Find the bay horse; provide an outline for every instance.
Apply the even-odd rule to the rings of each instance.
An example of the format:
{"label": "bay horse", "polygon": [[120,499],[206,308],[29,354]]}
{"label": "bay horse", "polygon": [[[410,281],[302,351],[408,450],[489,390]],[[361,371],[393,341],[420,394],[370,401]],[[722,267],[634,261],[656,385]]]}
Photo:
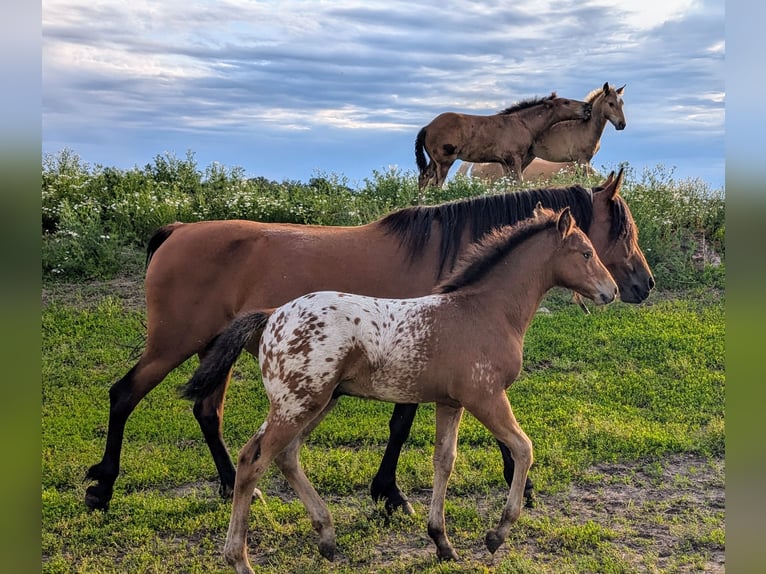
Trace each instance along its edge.
{"label": "bay horse", "polygon": [[[554,124],[564,120],[586,120],[590,117],[592,104],[585,102],[557,97],[554,91],[550,96],[525,100],[517,103],[496,114],[487,116],[448,112],[440,114],[418,132],[415,144],[416,163],[419,171],[419,186],[421,190],[430,185],[440,187],[444,184],[451,166],[457,159],[473,162],[499,162],[509,177],[515,172],[518,181],[522,181],[522,171],[536,139]],[[426,153],[430,159],[426,161]]]}
{"label": "bay horse", "polygon": [[453,272],[436,286],[431,295],[406,299],[377,298],[332,291],[309,293],[276,309],[249,312],[236,318],[208,349],[192,379],[180,389],[182,395],[197,402],[224,389],[233,364],[244,348],[257,355],[270,408],[266,420],[239,453],[231,516],[223,555],[238,574],[253,574],[247,555],[247,535],[252,495],[261,476],[274,461],[306,507],[319,538],[319,552],[332,561],[336,550],[336,538],[329,510],[304,473],[298,457],[301,444],[342,395],[385,401],[436,404],[436,440],[433,458],[434,485],[427,525],[439,559],[450,560],[459,558],[446,533],[444,510],[447,485],[456,458],[458,429],[464,409],[474,415],[510,452],[516,465],[499,526],[486,532],[485,545],[494,554],[521,513],[524,485],[533,458],[532,443],[516,421],[505,391],[521,371],[524,336],[545,293],[556,285],[571,289],[601,305],[614,301],[619,288],[598,257],[590,240],[577,226],[568,206],[557,213],[537,206],[532,219],[488,233],[460,259]]}
{"label": "bay horse", "polygon": [[[388,298],[404,298],[428,294],[466,246],[493,229],[530,216],[537,202],[555,210],[569,205],[620,288],[622,302],[639,303],[647,297],[655,282],[637,240],[637,230],[627,205],[619,193],[623,180],[623,170],[616,177],[613,172],[600,186],[587,189],[580,186],[533,190],[481,197],[437,205],[404,208],[366,225],[349,227],[264,223],[236,220],[170,224],[159,229],[148,243],[145,285],[147,324],[146,346],[137,363],[110,388],[108,428],[103,458],[87,470],[86,480],[96,481],[86,488],[85,503],[91,509],[107,509],[119,471],[125,423],[139,402],[175,368],[195,354],[203,355],[211,342],[236,315],[250,310],[278,306],[301,295],[318,290],[336,290]],[[407,499],[396,484],[396,468],[401,448],[408,436],[418,405],[412,404],[396,405],[389,427],[391,435],[380,468],[370,487],[374,500],[384,499],[388,511],[398,508],[411,512]],[[225,387],[213,395],[195,403],[193,411],[216,464],[222,496],[231,496],[236,472],[222,436]],[[513,461],[500,444],[507,477],[512,475]]]}
{"label": "bay horse", "polygon": [[[615,88],[606,82],[602,86],[593,90],[586,96],[585,101],[592,105],[590,118],[586,119],[563,120],[554,124],[540,134],[534,141],[529,153],[523,160],[522,175],[526,179],[543,176],[577,165],[590,169],[590,162],[600,148],[600,140],[608,121],[619,131],[624,130],[626,126],[623,98],[625,87]],[[464,162],[457,172],[490,182],[494,182],[507,175],[501,163],[478,163]],[[539,160],[560,164],[549,166]]]}

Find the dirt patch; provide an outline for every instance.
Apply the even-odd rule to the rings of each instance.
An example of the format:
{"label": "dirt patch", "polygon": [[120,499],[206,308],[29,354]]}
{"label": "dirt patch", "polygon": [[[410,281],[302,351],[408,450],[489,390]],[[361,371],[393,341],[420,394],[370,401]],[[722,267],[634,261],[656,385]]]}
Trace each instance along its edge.
{"label": "dirt patch", "polygon": [[[500,515],[507,491],[498,489],[482,494],[460,495],[460,506],[475,508],[483,524],[470,531],[456,532],[455,521],[451,519],[449,502],[456,494],[448,492],[447,529],[461,558],[456,571],[491,572],[502,563],[516,565],[523,571],[580,572],[601,571],[698,573],[721,574],[725,573],[725,467],[723,458],[709,459],[694,455],[673,455],[658,461],[599,465],[589,469],[578,483],[559,493],[540,493],[535,508],[525,508],[505,544],[492,557],[484,546],[484,528],[493,526]],[[437,564],[433,545],[427,535],[425,525],[431,494],[428,489],[408,494],[417,514],[413,517],[386,514],[381,504],[374,505],[366,495],[341,497],[323,494],[333,513],[341,537],[344,529],[355,528],[365,520],[382,530],[373,547],[365,549],[365,571],[425,570]],[[277,497],[286,502],[298,499],[283,480],[276,475],[265,493],[266,498]],[[218,483],[206,482],[171,490],[173,495],[184,496],[200,488],[212,494]],[[265,567],[273,557],[267,548],[260,547],[257,553],[251,551],[251,559]],[[347,559],[341,549],[335,563],[358,567],[360,561]],[[589,560],[605,566],[593,569],[582,565]],[[608,567],[609,559],[623,565],[617,569]]]}
{"label": "dirt patch", "polygon": [[[700,572],[720,574],[725,573],[725,467],[723,458],[708,459],[693,455],[674,455],[660,461],[598,465],[586,472],[582,481],[557,494],[540,494],[535,508],[525,508],[508,541],[490,558],[483,544],[483,536],[478,536],[475,544],[461,552],[462,558],[480,565],[497,565],[510,554],[538,565],[550,564],[552,571],[562,571],[562,564],[571,567],[567,557],[576,554],[619,558],[636,572]],[[493,521],[499,517],[505,492],[499,491],[477,499],[479,514]],[[591,525],[605,540],[606,552],[587,547],[570,532],[580,532],[585,525]],[[423,552],[424,561],[433,549],[407,544],[396,549],[396,541],[385,547],[381,558]],[[429,494],[410,496],[428,508]]]}
{"label": "dirt patch", "polygon": [[109,297],[119,300],[126,309],[130,310],[143,309],[145,305],[144,276],[127,275],[108,280],[71,283],[61,282],[49,282],[43,285],[42,292],[42,303],[43,307],[55,302],[70,306],[85,308],[94,307],[105,298]]}

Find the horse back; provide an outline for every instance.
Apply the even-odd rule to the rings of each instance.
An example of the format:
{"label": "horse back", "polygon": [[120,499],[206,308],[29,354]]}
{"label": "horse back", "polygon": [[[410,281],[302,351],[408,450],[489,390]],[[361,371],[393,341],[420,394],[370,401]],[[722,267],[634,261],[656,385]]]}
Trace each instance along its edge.
{"label": "horse back", "polygon": [[147,307],[154,309],[154,314],[169,314],[172,307],[181,312],[208,315],[210,321],[218,322],[245,310],[276,307],[306,293],[323,290],[345,291],[369,295],[397,297],[419,295],[429,292],[435,279],[435,256],[419,265],[412,261],[400,247],[398,239],[388,234],[377,224],[354,227],[345,227],[266,223],[238,220],[201,222],[179,225],[162,234],[163,241],[153,254],[146,276]]}

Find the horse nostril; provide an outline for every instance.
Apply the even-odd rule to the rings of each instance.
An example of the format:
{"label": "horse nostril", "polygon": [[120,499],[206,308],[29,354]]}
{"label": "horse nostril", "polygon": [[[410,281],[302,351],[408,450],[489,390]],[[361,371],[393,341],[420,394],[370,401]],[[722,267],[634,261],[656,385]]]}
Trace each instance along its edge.
{"label": "horse nostril", "polygon": [[651,275],[648,280],[648,286],[649,290],[652,290],[655,286],[655,281]]}

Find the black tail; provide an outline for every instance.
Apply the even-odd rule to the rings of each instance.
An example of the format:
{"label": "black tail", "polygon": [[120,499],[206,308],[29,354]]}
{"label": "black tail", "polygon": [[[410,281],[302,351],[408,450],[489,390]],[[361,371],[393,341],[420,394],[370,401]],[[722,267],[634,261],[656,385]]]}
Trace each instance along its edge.
{"label": "black tail", "polygon": [[183,224],[176,222],[164,226],[157,229],[148,241],[145,267],[148,267],[152,257],[159,247],[165,242],[175,229]]}
{"label": "black tail", "polygon": [[421,175],[423,175],[426,169],[428,163],[424,153],[424,145],[426,134],[426,129],[424,126],[418,133],[416,138],[415,147],[415,151],[416,163],[418,168]]}
{"label": "black tail", "polygon": [[226,383],[230,370],[244,348],[256,334],[259,338],[272,312],[257,311],[242,315],[234,319],[229,325],[212,343],[206,351],[197,369],[186,384],[179,386],[179,393],[182,397],[196,401],[208,397],[219,388]]}

